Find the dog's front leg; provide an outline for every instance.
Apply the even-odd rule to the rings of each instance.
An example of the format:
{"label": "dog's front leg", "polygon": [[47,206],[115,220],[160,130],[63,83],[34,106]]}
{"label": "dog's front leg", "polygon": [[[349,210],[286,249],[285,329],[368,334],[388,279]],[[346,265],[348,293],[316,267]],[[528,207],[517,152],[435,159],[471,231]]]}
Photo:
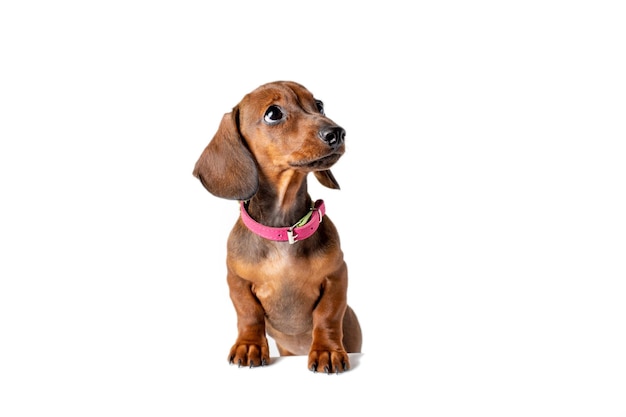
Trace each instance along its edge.
{"label": "dog's front leg", "polygon": [[259,301],[252,291],[252,284],[230,272],[228,275],[228,281],[231,299],[235,308],[237,316],[238,337],[231,349],[228,358],[229,362],[240,366],[263,366],[269,364],[270,356],[268,343],[265,332],[265,315],[264,310]]}
{"label": "dog's front leg", "polygon": [[323,285],[321,297],[313,312],[313,324],[312,343],[308,359],[308,368],[314,372],[339,373],[350,369],[350,363],[348,355],[343,345],[343,331],[342,324],[347,305],[347,269],[344,263],[335,276],[327,277]]}

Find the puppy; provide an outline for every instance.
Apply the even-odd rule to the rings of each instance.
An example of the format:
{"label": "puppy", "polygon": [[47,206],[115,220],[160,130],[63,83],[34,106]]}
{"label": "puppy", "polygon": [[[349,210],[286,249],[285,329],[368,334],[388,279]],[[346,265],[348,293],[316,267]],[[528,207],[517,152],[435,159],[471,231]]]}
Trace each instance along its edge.
{"label": "puppy", "polygon": [[265,84],[248,94],[228,113],[224,115],[218,130],[197,161],[193,174],[209,192],[218,197],[239,201],[240,216],[229,235],[227,246],[227,279],[231,299],[237,314],[238,336],[228,355],[229,362],[242,366],[256,367],[269,364],[270,358],[267,334],[275,340],[280,355],[308,355],[308,369],[314,372],[340,373],[351,368],[348,353],[360,352],[362,343],[361,329],[356,315],[347,304],[348,277],[337,230],[326,214],[323,200],[312,201],[307,189],[307,177],[310,172],[327,188],[340,189],[330,169],[345,152],[345,130],[325,115],[323,105],[303,86],[294,82],[281,81]]}

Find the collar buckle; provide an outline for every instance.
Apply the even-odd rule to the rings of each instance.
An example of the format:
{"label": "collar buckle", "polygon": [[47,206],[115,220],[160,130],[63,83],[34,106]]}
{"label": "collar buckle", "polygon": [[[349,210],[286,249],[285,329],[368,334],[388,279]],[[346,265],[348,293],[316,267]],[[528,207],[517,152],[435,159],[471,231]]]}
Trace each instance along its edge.
{"label": "collar buckle", "polygon": [[295,225],[288,229],[287,230],[287,235],[289,244],[293,244],[296,242],[297,242],[298,235],[293,233],[295,232],[294,231]]}

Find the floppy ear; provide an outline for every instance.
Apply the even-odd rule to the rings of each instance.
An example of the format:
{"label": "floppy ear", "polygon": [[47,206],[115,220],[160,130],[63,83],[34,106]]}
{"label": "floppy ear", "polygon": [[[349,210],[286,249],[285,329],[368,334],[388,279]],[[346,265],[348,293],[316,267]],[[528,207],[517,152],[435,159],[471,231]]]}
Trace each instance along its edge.
{"label": "floppy ear", "polygon": [[340,189],[340,187],[334,176],[330,170],[325,170],[321,171],[315,171],[314,174],[320,183],[325,186],[332,189]]}
{"label": "floppy ear", "polygon": [[237,200],[247,200],[255,194],[258,188],[258,173],[255,160],[245,144],[240,134],[237,124],[238,109],[236,108],[230,113],[225,114],[216,133],[197,161],[193,173],[210,193],[222,198]]}

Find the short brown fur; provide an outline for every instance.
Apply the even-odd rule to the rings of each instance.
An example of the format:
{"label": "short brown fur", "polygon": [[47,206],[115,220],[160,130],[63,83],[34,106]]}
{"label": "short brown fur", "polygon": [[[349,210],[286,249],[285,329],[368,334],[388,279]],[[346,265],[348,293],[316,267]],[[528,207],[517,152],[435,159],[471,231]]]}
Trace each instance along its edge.
{"label": "short brown fur", "polygon": [[[240,366],[258,366],[269,364],[270,358],[266,331],[275,341],[281,355],[308,355],[308,368],[313,371],[339,373],[351,368],[348,353],[360,352],[362,339],[360,326],[355,314],[347,304],[347,272],[337,230],[326,215],[317,231],[309,238],[292,244],[265,239],[251,232],[239,218],[229,236],[227,247],[227,279],[231,298],[237,314],[238,337],[228,356],[229,361]],[[294,225],[313,205],[307,190],[307,177],[310,172],[324,185],[330,188],[340,188],[330,169],[346,150],[342,135],[332,143],[323,139],[327,130],[344,131],[320,111],[319,104],[308,90],[295,82],[275,82],[263,85],[245,96],[232,112],[225,114],[217,132],[198,160],[193,173],[212,194],[226,199],[249,200],[248,213],[258,222],[268,226],[279,227]],[[270,106],[278,106],[284,116],[278,123],[268,123],[265,116]]]}

